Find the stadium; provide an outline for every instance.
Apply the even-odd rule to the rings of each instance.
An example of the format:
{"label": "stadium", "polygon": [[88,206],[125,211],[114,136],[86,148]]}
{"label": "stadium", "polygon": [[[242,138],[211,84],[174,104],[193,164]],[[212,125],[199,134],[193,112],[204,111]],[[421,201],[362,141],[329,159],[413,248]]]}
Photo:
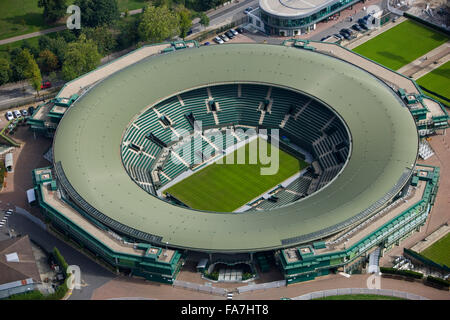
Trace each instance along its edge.
{"label": "stadium", "polygon": [[[97,81],[79,95],[63,96],[40,108],[54,113],[58,106],[64,110],[58,124],[46,127],[55,130],[52,152],[53,166],[34,170],[33,175],[37,197],[45,215],[57,229],[122,272],[172,284],[189,253],[204,255],[208,261],[201,268],[212,271],[215,263],[234,265],[238,263],[257,264],[262,271],[271,260],[278,265],[288,283],[313,279],[343,267],[348,271],[365,261],[375,248],[387,250],[416,230],[425,222],[437,191],[439,168],[415,165],[420,148],[417,122],[403,96],[379,78],[357,66],[327,54],[280,45],[231,44],[224,46],[195,47],[147,57]],[[270,151],[279,155],[279,167],[275,174],[259,175],[268,162],[261,161],[254,164],[218,164],[218,160],[233,156],[253,143],[260,145],[266,140]],[[341,243],[348,235],[361,228],[365,230],[349,243]]]}

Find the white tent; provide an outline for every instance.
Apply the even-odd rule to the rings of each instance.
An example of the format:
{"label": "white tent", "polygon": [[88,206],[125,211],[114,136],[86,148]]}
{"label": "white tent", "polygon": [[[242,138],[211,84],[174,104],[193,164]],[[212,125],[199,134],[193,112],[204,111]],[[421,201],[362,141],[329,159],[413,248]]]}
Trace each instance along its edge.
{"label": "white tent", "polygon": [[32,203],[36,201],[36,197],[35,194],[34,189],[31,189],[27,190],[27,193],[28,203],[32,204]]}

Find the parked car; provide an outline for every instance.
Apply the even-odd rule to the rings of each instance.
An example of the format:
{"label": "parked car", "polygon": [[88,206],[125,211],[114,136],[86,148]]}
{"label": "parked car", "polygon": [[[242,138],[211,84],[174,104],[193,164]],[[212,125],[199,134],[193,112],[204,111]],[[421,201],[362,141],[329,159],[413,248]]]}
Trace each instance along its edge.
{"label": "parked car", "polygon": [[351,39],[350,38],[350,35],[348,33],[341,31],[340,30],[340,34],[347,40]]}
{"label": "parked car", "polygon": [[192,28],[191,30],[190,28],[186,34],[188,36],[192,34],[193,32]]}
{"label": "parked car", "polygon": [[14,117],[14,116],[12,112],[11,111],[7,111],[5,117],[6,115],[6,119],[9,121],[15,118]]}
{"label": "parked car", "polygon": [[226,31],[228,32],[225,32],[225,34],[230,40],[234,38],[235,35],[230,31]]}
{"label": "parked car", "polygon": [[49,81],[43,81],[41,85],[41,90],[44,89],[50,88],[51,86],[51,82]]}
{"label": "parked car", "polygon": [[20,110],[20,111],[23,117],[28,117],[28,113],[26,109],[24,109]]}
{"label": "parked car", "polygon": [[220,37],[224,42],[228,42],[230,40],[225,34],[221,34],[223,35],[220,35]]}
{"label": "parked car", "polygon": [[206,46],[210,45],[210,42],[205,42],[204,45]]}
{"label": "parked car", "polygon": [[22,116],[19,110],[14,110],[13,112],[15,117],[18,118],[22,117]]}
{"label": "parked car", "polygon": [[344,39],[344,38],[341,34],[337,33],[338,34],[334,34],[334,38],[335,37],[340,40]]}
{"label": "parked car", "polygon": [[359,23],[360,28],[364,30],[368,30],[368,28],[366,24],[364,23]]}
{"label": "parked car", "polygon": [[362,28],[357,24],[353,24],[351,28],[354,30],[360,32],[358,31],[362,31]]}
{"label": "parked car", "polygon": [[235,29],[231,29],[229,30],[234,36],[238,35],[238,33]]}
{"label": "parked car", "polygon": [[244,10],[244,14],[247,14],[253,10],[253,8],[252,7],[248,7]]}
{"label": "parked car", "polygon": [[245,30],[241,27],[237,27],[235,30],[239,33],[243,33],[244,31]]}
{"label": "parked car", "polygon": [[32,116],[34,112],[35,108],[33,106],[29,106],[27,111],[28,111],[29,116]]}
{"label": "parked car", "polygon": [[345,34],[350,35],[349,30],[345,28],[342,29],[338,32],[342,35]]}
{"label": "parked car", "polygon": [[223,44],[224,42],[220,37],[216,36],[213,40],[218,44]]}

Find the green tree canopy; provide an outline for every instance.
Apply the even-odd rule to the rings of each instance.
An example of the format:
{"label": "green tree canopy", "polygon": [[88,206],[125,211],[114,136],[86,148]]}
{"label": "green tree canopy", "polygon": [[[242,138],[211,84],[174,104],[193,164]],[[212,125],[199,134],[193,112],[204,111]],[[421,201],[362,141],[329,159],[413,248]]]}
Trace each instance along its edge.
{"label": "green tree canopy", "polygon": [[48,73],[52,71],[57,70],[59,66],[59,62],[58,59],[54,53],[47,49],[44,50],[39,53],[39,57],[37,61],[40,68],[44,73]]}
{"label": "green tree canopy", "polygon": [[165,6],[156,7],[149,5],[144,12],[141,17],[138,27],[138,32],[140,39],[145,41],[160,42],[172,37],[178,34],[180,29],[179,26],[179,18],[177,14],[173,12]]}
{"label": "green tree canopy", "polygon": [[93,28],[83,28],[81,33],[85,34],[86,38],[93,40],[97,44],[99,53],[103,55],[110,53],[115,47],[117,43],[110,29],[105,25],[100,26]]}
{"label": "green tree canopy", "polygon": [[96,68],[100,64],[101,56],[98,51],[97,45],[95,44],[93,40],[88,40],[84,34],[82,34],[77,41],[69,44],[67,50],[62,68],[63,77],[67,80],[71,80]]}
{"label": "green tree canopy", "polygon": [[40,71],[38,66],[33,56],[28,49],[24,49],[15,57],[15,63],[20,70],[22,70],[24,78],[30,81],[31,84],[36,91],[39,91],[40,89],[42,79]]}
{"label": "green tree canopy", "polygon": [[104,25],[109,25],[116,20],[120,18],[120,13],[118,7],[117,0],[78,0],[74,3],[80,7],[81,15],[81,27],[94,27]]}
{"label": "green tree canopy", "polygon": [[38,7],[43,8],[44,8],[43,14],[44,20],[48,23],[54,23],[66,14],[67,6],[66,0],[38,0]]}
{"label": "green tree canopy", "polygon": [[178,8],[179,23],[180,33],[180,37],[185,38],[188,32],[192,26],[192,23],[191,12],[187,9],[183,7],[179,9]]}
{"label": "green tree canopy", "polygon": [[2,85],[9,82],[12,74],[12,72],[9,61],[8,60],[4,58],[0,58],[0,85]]}
{"label": "green tree canopy", "polygon": [[199,23],[205,27],[209,26],[210,20],[208,16],[203,12],[202,12],[198,15],[200,19]]}

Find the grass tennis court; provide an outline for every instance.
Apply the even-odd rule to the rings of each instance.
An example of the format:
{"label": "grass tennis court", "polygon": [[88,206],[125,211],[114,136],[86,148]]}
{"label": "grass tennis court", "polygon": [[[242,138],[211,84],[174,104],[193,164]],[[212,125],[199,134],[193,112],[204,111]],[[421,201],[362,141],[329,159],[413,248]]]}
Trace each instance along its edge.
{"label": "grass tennis court", "polygon": [[450,266],[450,233],[449,233],[441,239],[420,253],[422,255],[428,258],[437,263],[442,264],[449,266]]}
{"label": "grass tennis court", "polygon": [[[273,146],[268,144],[268,154],[272,154],[272,152],[279,152],[279,169],[277,173],[273,175],[260,175],[260,168],[271,166],[261,164],[260,158],[256,164],[249,164],[249,145],[256,143],[262,139],[256,139],[251,142],[229,154],[223,164],[214,163],[208,166],[196,173],[164,191],[164,193],[168,192],[192,208],[203,210],[218,211],[225,211],[230,212],[244,205],[249,201],[257,197],[301,170],[308,165],[305,161],[300,160]],[[245,164],[227,164],[232,156],[237,160],[237,154],[243,148],[245,148]]]}
{"label": "grass tennis court", "polygon": [[424,55],[431,50],[439,46],[448,41],[448,37],[431,29],[410,20],[406,20],[398,25],[384,32],[372,39],[353,49],[356,52],[389,68],[396,70]]}
{"label": "grass tennis court", "polygon": [[[450,61],[435,69],[417,80],[416,83],[440,95],[450,99]],[[443,103],[450,106],[450,103],[438,97],[431,94],[432,93],[425,92],[426,94]]]}

